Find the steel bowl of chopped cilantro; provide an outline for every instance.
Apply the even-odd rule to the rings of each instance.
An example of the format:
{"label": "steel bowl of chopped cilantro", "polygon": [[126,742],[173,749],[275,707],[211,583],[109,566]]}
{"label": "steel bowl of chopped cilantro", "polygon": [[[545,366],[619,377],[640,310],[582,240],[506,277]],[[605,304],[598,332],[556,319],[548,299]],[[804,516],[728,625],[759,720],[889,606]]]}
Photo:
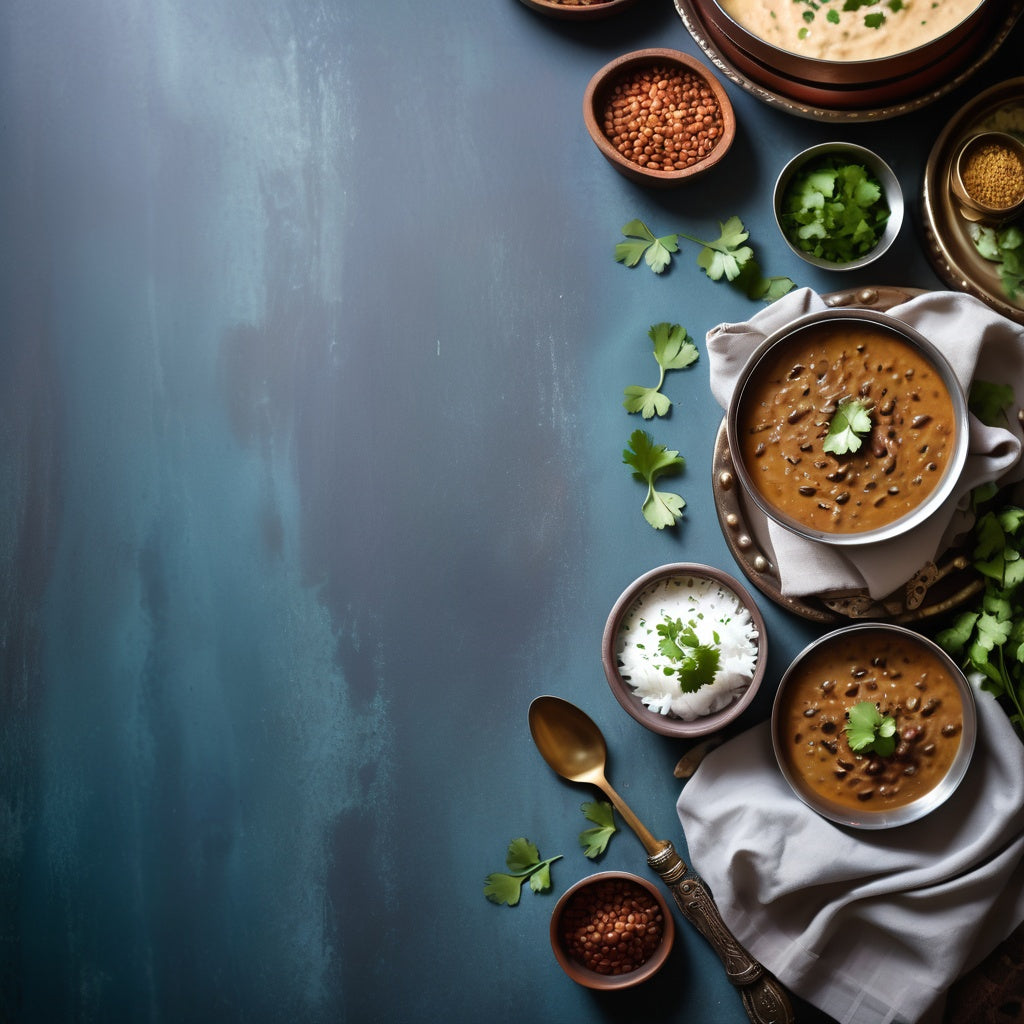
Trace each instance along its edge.
{"label": "steel bowl of chopped cilantro", "polygon": [[786,242],[795,253],[814,266],[829,270],[853,270],[872,262],[884,254],[896,239],[903,222],[904,202],[899,181],[889,166],[872,151],[855,144],[832,142],[810,147],[790,160],[779,175],[774,189],[774,211],[778,226]]}

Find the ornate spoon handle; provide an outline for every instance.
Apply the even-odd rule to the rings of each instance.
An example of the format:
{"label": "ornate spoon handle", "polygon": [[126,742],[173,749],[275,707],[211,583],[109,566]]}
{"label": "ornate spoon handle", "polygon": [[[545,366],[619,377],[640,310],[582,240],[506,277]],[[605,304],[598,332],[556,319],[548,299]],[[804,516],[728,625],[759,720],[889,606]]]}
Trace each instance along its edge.
{"label": "ornate spoon handle", "polygon": [[755,1024],[793,1024],[795,1018],[788,997],[779,982],[745,950],[728,929],[709,890],[700,879],[688,873],[688,869],[670,842],[664,841],[662,848],[648,857],[648,862],[670,889],[677,904],[684,915],[707,940],[721,960],[731,983],[738,988],[748,1017]]}

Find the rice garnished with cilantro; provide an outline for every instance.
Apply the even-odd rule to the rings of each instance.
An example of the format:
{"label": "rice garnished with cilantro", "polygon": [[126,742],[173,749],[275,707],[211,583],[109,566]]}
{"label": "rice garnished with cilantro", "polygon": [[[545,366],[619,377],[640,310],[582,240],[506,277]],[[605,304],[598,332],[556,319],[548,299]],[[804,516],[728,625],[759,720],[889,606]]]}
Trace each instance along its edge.
{"label": "rice garnished with cilantro", "polygon": [[686,576],[664,578],[642,591],[624,617],[620,628],[617,651],[621,675],[649,710],[690,721],[727,707],[745,691],[753,678],[758,652],[758,634],[746,607],[731,590],[714,580]]}

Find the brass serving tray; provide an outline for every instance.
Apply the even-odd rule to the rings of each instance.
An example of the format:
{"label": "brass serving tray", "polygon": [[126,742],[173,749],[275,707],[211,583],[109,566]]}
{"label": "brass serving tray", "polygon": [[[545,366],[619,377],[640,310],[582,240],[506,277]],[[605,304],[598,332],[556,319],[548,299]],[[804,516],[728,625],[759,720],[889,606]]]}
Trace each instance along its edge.
{"label": "brass serving tray", "polygon": [[876,89],[860,91],[841,87],[829,88],[804,82],[758,64],[716,32],[701,14],[699,0],[674,0],[675,7],[685,27],[709,60],[730,80],[763,102],[793,115],[822,122],[847,123],[889,119],[921,109],[961,86],[997,52],[1024,11],[1024,0],[1008,0],[1003,18],[983,43],[965,58],[965,65],[935,82],[924,76],[920,90],[915,88],[915,76],[893,82],[893,92],[900,97],[894,100]]}
{"label": "brass serving tray", "polygon": [[979,255],[968,232],[970,224],[948,191],[950,169],[960,143],[980,130],[999,127],[1024,136],[1024,76],[1002,82],[982,92],[957,112],[935,142],[927,160],[922,190],[922,219],[926,240],[926,252],[936,271],[952,288],[969,293],[984,301],[1002,315],[1024,325],[1024,295],[1011,299],[1005,292],[999,279],[997,265]]}
{"label": "brass serving tray", "polygon": [[[874,619],[906,623],[938,616],[962,604],[981,591],[984,584],[963,551],[946,551],[938,561],[924,564],[903,586],[881,600],[873,599],[865,589],[801,597],[783,596],[765,515],[743,490],[734,471],[723,418],[716,437],[712,468],[713,489],[720,526],[730,551],[749,581],[776,604],[803,618],[828,624]],[[886,310],[922,293],[921,289],[882,286],[833,292],[823,296],[828,306],[850,306]]]}

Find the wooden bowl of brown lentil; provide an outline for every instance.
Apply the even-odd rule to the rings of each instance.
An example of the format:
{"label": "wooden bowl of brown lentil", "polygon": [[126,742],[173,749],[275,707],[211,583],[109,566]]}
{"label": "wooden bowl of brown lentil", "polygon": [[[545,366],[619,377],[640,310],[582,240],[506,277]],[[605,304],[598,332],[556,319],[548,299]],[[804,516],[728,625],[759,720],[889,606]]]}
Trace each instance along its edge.
{"label": "wooden bowl of brown lentil", "polygon": [[538,12],[551,17],[569,20],[583,20],[607,17],[634,5],[638,0],[520,0],[524,5]]}
{"label": "wooden bowl of brown lentil", "polygon": [[583,105],[584,122],[595,144],[612,166],[626,177],[638,183],[658,187],[674,187],[712,169],[723,158],[734,140],[736,124],[734,111],[723,86],[705,65],[681,51],[655,48],[627,53],[606,65],[594,75],[586,88]]}
{"label": "wooden bowl of brown lentil", "polygon": [[556,904],[550,921],[550,938],[555,957],[568,976],[579,984],[592,989],[607,990],[632,987],[652,977],[664,964],[672,948],[675,931],[674,921],[665,897],[650,881],[628,872],[604,871],[585,877],[567,890]]}

